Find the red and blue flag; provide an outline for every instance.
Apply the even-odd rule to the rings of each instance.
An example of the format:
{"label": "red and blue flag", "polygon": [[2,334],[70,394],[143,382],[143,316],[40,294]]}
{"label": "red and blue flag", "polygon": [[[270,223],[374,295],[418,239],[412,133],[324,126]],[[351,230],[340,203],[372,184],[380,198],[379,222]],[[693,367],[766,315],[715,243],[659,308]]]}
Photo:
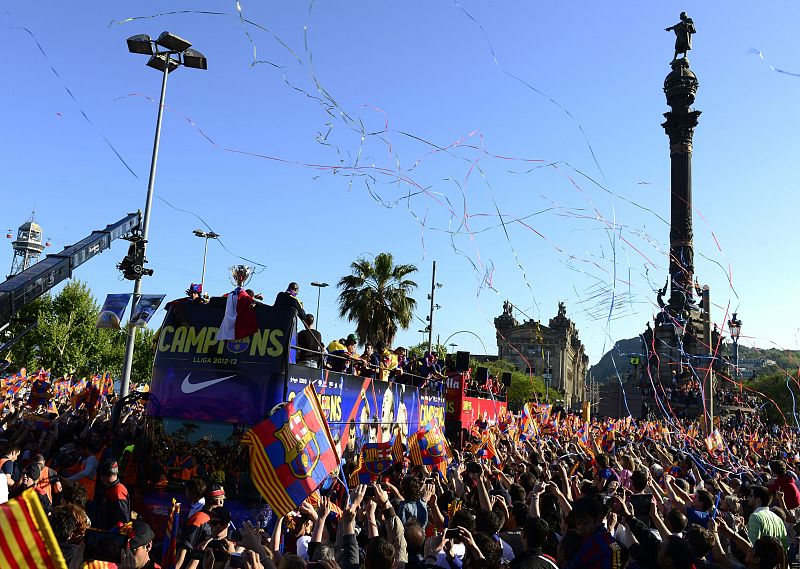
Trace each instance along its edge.
{"label": "red and blue flag", "polygon": [[313,385],[308,385],[304,390],[265,420],[245,433],[242,442],[250,447],[250,461],[251,477],[257,489],[277,515],[284,516],[299,507],[339,465],[339,459],[333,439]]}
{"label": "red and blue flag", "polygon": [[162,550],[162,565],[163,569],[175,569],[176,565],[176,557],[179,525],[180,509],[181,504],[173,498],[172,502],[172,506],[167,524],[166,533]]}
{"label": "red and blue flag", "polygon": [[375,481],[379,476],[393,465],[392,446],[387,442],[366,443],[362,446],[359,463],[359,468],[351,475],[350,479],[351,487],[360,484],[368,484]]}
{"label": "red and blue flag", "polygon": [[409,436],[408,443],[408,450],[412,463],[416,465],[436,465],[441,462],[446,461],[449,457],[446,443],[440,428],[435,424],[429,424],[413,435]]}

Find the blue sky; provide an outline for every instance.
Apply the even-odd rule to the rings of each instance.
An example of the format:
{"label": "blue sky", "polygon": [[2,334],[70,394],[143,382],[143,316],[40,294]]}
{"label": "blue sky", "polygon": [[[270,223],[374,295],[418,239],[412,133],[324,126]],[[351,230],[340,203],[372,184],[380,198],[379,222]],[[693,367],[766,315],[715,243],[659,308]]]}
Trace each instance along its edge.
{"label": "blue sky", "polygon": [[[0,223],[15,229],[36,207],[36,218],[58,249],[144,205],[155,117],[161,77],[125,48],[126,36],[169,30],[192,41],[209,59],[209,71],[181,69],[170,76],[155,194],[205,219],[233,252],[266,265],[251,284],[269,300],[291,280],[299,281],[307,308],[317,305],[312,279],[336,283],[356,257],[385,251],[419,267],[418,316],[425,319],[433,259],[439,283],[434,331],[442,340],[459,330],[475,331],[492,354],[497,350],[492,321],[507,298],[530,318],[548,320],[564,300],[594,363],[613,340],[637,335],[655,310],[655,290],[666,279],[668,228],[650,209],[669,219],[669,144],[660,124],[667,109],[662,90],[675,38],[664,30],[686,9],[698,28],[689,60],[701,83],[695,107],[703,111],[694,139],[695,263],[701,283],[711,285],[715,320],[721,324],[727,311],[739,310],[748,346],[798,348],[797,255],[790,230],[796,225],[799,78],[776,72],[748,50],[758,47],[773,66],[800,73],[797,3],[707,2],[699,3],[483,2],[242,2],[241,15],[266,30],[240,21],[235,2],[117,2],[78,7],[73,3],[11,1],[0,45],[5,57],[0,172],[5,200]],[[199,280],[203,243],[191,234],[200,221],[155,200],[148,255],[156,275],[144,284],[144,292],[180,296],[188,283]],[[78,270],[98,298],[132,289],[114,267],[126,251],[122,242]],[[239,260],[211,242],[205,288],[215,295],[228,291],[227,268]],[[347,335],[355,326],[338,320],[333,286],[323,291],[320,328],[325,339]],[[450,339],[460,348],[482,353],[480,342],[466,333]],[[418,343],[423,322],[417,319],[396,344]],[[178,14],[124,21],[178,10],[215,11],[226,15]],[[104,136],[132,168],[137,180],[114,155]],[[47,54],[42,54],[23,26],[31,31]],[[9,244],[2,262],[11,264]]]}

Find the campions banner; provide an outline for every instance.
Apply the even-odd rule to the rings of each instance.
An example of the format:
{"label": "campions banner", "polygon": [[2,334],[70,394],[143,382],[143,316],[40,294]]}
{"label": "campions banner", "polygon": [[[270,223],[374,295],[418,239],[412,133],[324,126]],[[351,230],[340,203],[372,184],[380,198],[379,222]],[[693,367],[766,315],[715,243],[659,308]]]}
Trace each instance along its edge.
{"label": "campions banner", "polygon": [[351,461],[356,457],[362,445],[367,442],[389,442],[399,433],[406,437],[433,421],[444,427],[445,399],[443,393],[435,389],[424,389],[395,383],[300,366],[289,365],[287,396],[288,400],[313,382],[332,435],[339,446],[340,456]]}
{"label": "campions banner", "polygon": [[237,341],[219,341],[216,336],[225,313],[225,298],[212,298],[208,304],[200,304],[182,300],[168,304],[168,313],[158,334],[148,414],[155,417],[192,419],[253,425],[262,421],[273,407],[284,400],[284,381],[289,342],[295,325],[295,313],[293,309],[256,304],[258,330],[255,334]]}

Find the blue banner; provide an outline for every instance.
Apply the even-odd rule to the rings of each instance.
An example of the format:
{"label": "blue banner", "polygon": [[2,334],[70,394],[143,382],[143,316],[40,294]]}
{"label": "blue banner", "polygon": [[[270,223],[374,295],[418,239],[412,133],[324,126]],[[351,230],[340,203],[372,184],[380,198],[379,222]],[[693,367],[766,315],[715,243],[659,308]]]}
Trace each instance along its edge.
{"label": "blue banner", "polygon": [[108,294],[101,309],[96,325],[100,329],[105,328],[116,329],[120,329],[120,324],[125,311],[132,295],[131,293],[124,293],[120,294]]}
{"label": "blue banner", "polygon": [[406,437],[434,420],[444,429],[445,398],[442,391],[434,389],[422,389],[401,384],[290,364],[287,385],[287,399],[291,399],[313,381],[334,440],[339,446],[341,457],[352,460],[365,442],[390,442],[398,432]]}

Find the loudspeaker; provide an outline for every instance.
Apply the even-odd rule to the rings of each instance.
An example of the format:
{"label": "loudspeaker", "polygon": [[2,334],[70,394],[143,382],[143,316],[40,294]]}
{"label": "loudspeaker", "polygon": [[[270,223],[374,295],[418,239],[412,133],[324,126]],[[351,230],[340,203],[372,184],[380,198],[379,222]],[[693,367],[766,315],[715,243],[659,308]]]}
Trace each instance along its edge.
{"label": "loudspeaker", "polygon": [[456,371],[460,372],[464,372],[468,371],[469,367],[469,362],[470,352],[466,351],[458,351],[456,355]]}
{"label": "loudspeaker", "polygon": [[489,376],[489,372],[488,368],[484,367],[478,367],[476,373],[476,380],[479,385],[484,385],[487,381]]}
{"label": "loudspeaker", "polygon": [[512,376],[511,372],[504,372],[502,376],[502,383],[506,388],[510,387],[511,383]]}

